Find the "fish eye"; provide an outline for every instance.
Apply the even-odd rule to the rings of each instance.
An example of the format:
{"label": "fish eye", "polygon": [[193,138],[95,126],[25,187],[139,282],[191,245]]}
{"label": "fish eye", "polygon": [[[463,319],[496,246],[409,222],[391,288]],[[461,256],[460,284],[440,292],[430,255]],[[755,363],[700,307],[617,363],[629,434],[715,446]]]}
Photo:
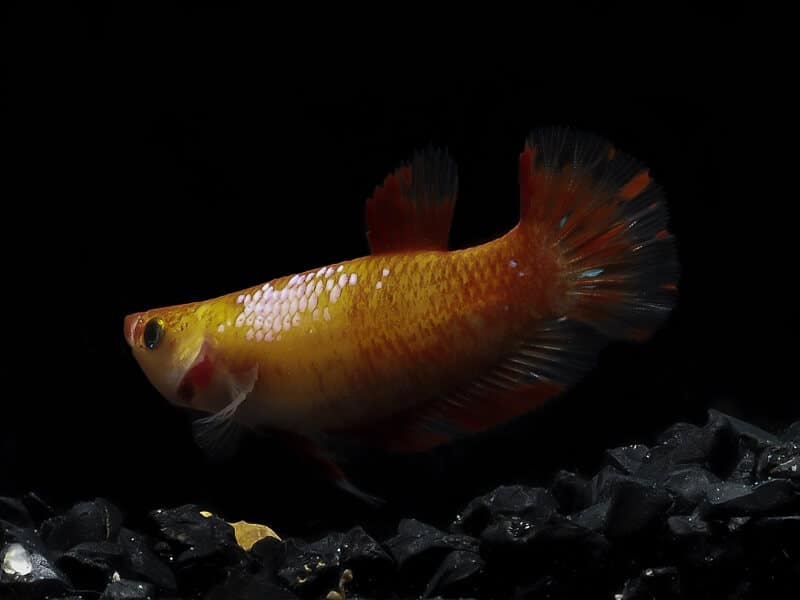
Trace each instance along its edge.
{"label": "fish eye", "polygon": [[159,318],[153,318],[146,323],[143,332],[143,342],[146,347],[151,350],[155,349],[163,338],[164,334],[164,321]]}

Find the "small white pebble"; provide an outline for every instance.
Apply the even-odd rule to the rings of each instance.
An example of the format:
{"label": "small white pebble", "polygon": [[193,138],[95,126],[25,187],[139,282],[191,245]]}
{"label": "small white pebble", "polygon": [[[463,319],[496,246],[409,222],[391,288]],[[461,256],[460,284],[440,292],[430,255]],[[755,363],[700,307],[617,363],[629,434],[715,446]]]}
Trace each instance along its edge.
{"label": "small white pebble", "polygon": [[18,543],[12,543],[7,548],[2,563],[2,571],[9,575],[22,576],[28,575],[33,571],[33,566],[30,554],[26,548]]}
{"label": "small white pebble", "polygon": [[509,262],[510,267],[513,268],[517,268],[518,264],[517,260],[511,259]]}

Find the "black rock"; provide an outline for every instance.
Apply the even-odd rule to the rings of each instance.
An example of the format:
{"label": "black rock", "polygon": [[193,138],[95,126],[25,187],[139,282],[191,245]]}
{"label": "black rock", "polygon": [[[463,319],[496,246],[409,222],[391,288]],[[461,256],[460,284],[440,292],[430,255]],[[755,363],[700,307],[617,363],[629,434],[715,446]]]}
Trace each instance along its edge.
{"label": "black rock", "polygon": [[484,561],[478,553],[466,551],[452,551],[444,560],[427,585],[424,595],[426,598],[436,594],[441,594],[449,597],[466,594],[474,593],[478,585],[480,575],[485,565]]}
{"label": "black rock", "polygon": [[792,442],[792,441],[800,443],[800,421],[796,421],[785,430],[781,435],[781,439],[785,442]]}
{"label": "black rock", "polygon": [[709,524],[698,515],[694,514],[692,515],[681,515],[668,517],[667,522],[668,532],[677,540],[696,537],[707,537],[712,533]]}
{"label": "black rock", "polygon": [[100,597],[100,600],[156,600],[156,592],[154,586],[148,583],[130,580],[120,579],[122,580],[110,582]]}
{"label": "black rock", "polygon": [[637,472],[640,467],[643,460],[649,453],[649,449],[646,445],[637,444],[616,448],[606,451],[605,460],[605,464],[615,468],[622,473],[629,474],[633,474]]}
{"label": "black rock", "polygon": [[641,535],[659,524],[672,503],[672,499],[669,493],[661,487],[653,483],[635,480],[622,482],[615,487],[611,496],[607,515],[605,533],[609,539],[636,536]]}
{"label": "black rock", "polygon": [[737,483],[721,482],[710,487],[708,497],[703,507],[703,513],[708,518],[725,519],[738,516],[751,516],[756,515],[765,516],[777,513],[792,506],[797,506],[798,494],[790,481],[777,479],[768,481],[752,486]]}
{"label": "black rock", "polygon": [[590,482],[572,472],[561,470],[555,476],[551,487],[552,493],[558,503],[560,512],[564,514],[570,514],[587,508],[592,503],[592,490]]}
{"label": "black rock", "polygon": [[173,544],[176,549],[175,565],[184,566],[196,563],[212,563],[218,565],[234,564],[242,559],[243,551],[237,544],[233,528],[223,520],[215,516],[202,516],[200,508],[194,505],[185,505],[171,510],[157,510],[150,513],[151,518],[156,522],[161,536]]}
{"label": "black rock", "polygon": [[119,570],[124,562],[124,553],[122,548],[117,542],[84,542],[75,546],[59,557],[57,564],[70,578],[74,585],[80,589],[92,589],[101,591],[105,588],[113,573]]}
{"label": "black rock", "polygon": [[610,552],[611,546],[607,539],[601,534],[586,528],[568,519],[554,520],[541,528],[537,533],[533,541],[533,545],[538,551],[540,557],[546,561],[556,562],[560,565],[570,565],[577,570],[588,572],[605,568]]}
{"label": "black rock", "polygon": [[767,446],[762,452],[756,465],[755,471],[756,477],[760,480],[771,478],[777,478],[794,480],[800,484],[800,442],[788,442],[783,444]]}
{"label": "black rock", "polygon": [[0,547],[0,598],[43,598],[47,596],[60,595],[72,589],[71,583],[63,573],[53,564],[51,560],[37,549],[41,543],[29,545],[15,542]]}
{"label": "black rock", "polygon": [[431,526],[414,519],[402,519],[398,527],[398,535],[386,541],[385,545],[401,569],[407,561],[423,556],[427,553],[435,553],[439,556],[443,556],[454,550],[477,552],[479,543],[475,538],[461,534],[448,534]]}
{"label": "black rock", "polygon": [[345,533],[333,533],[317,541],[309,543],[294,539],[286,540],[284,565],[279,569],[278,575],[294,590],[301,591],[305,595],[318,593],[336,588],[340,577],[344,569],[348,568],[352,570],[354,577],[351,587],[354,592],[362,592],[382,585],[393,570],[392,560],[379,544],[359,526]]}
{"label": "black rock", "polygon": [[781,442],[779,437],[760,428],[754,425],[741,420],[713,409],[708,410],[709,423],[727,421],[731,430],[736,438],[746,441],[751,448],[759,448],[772,444],[776,444]]}
{"label": "black rock", "polygon": [[477,537],[489,526],[499,521],[511,517],[517,517],[522,521],[534,524],[547,522],[553,514],[557,512],[558,504],[552,494],[546,489],[516,485],[514,486],[502,486],[487,494],[471,501],[451,526],[451,531],[458,533],[464,533]]}
{"label": "black rock", "polygon": [[8,522],[20,527],[32,528],[36,525],[27,508],[21,501],[11,498],[0,496],[0,520]]}
{"label": "black rock", "polygon": [[277,575],[279,569],[285,561],[286,551],[286,545],[282,542],[273,537],[266,537],[253,545],[250,551],[251,555],[256,556],[264,571],[273,575]]}
{"label": "black rock", "polygon": [[694,465],[688,465],[675,470],[666,477],[664,488],[674,496],[675,500],[671,510],[672,514],[688,515],[708,497],[710,486],[720,482],[719,478],[702,467]]}
{"label": "black rock", "polygon": [[205,596],[203,600],[299,600],[299,597],[282,586],[276,584],[267,573],[248,574],[236,571],[230,574],[225,582],[215,587]]}
{"label": "black rock", "polygon": [[758,456],[752,449],[742,449],[739,459],[725,479],[731,482],[744,483],[750,484],[753,483],[755,476],[755,469]]}
{"label": "black rock", "polygon": [[606,501],[595,504],[584,510],[570,516],[570,520],[576,524],[591,531],[604,531],[605,529],[610,501]]}
{"label": "black rock", "polygon": [[665,567],[661,568],[647,568],[638,576],[626,582],[622,595],[622,600],[677,600],[682,598],[679,573],[675,567]]}
{"label": "black rock", "polygon": [[608,501],[611,497],[616,486],[623,482],[636,481],[636,477],[622,473],[614,467],[609,466],[605,466],[591,479],[592,497],[592,504]]}
{"label": "black rock", "polygon": [[85,542],[95,542],[116,541],[122,521],[122,516],[119,510],[111,503],[103,499],[97,499],[91,502],[83,502],[76,505],[63,514],[49,519],[41,525],[41,536],[45,543],[52,548],[63,551]]}
{"label": "black rock", "polygon": [[119,572],[127,578],[145,581],[153,584],[162,589],[174,591],[177,585],[175,577],[171,570],[148,546],[143,536],[123,527],[118,538],[124,553],[125,561]]}

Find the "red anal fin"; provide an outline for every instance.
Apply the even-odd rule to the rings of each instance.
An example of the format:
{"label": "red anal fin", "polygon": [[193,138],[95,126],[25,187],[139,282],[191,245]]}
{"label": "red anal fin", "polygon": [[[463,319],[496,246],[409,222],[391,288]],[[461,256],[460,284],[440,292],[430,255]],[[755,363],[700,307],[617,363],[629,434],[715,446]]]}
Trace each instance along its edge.
{"label": "red anal fin", "polygon": [[369,242],[372,254],[377,254],[415,250],[446,250],[457,192],[458,180],[456,166],[445,152],[431,148],[416,154],[410,164],[404,165],[388,176],[382,185],[375,190],[373,197],[367,200],[366,209]]}

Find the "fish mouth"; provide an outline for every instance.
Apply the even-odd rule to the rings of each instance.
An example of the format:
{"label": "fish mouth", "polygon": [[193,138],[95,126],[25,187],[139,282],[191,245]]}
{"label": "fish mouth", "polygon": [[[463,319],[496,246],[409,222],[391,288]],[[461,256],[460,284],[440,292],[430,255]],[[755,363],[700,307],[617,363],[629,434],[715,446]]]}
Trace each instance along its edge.
{"label": "fish mouth", "polygon": [[134,346],[135,344],[135,336],[137,327],[141,322],[141,313],[134,313],[126,316],[124,319],[123,331],[125,338],[129,345]]}

